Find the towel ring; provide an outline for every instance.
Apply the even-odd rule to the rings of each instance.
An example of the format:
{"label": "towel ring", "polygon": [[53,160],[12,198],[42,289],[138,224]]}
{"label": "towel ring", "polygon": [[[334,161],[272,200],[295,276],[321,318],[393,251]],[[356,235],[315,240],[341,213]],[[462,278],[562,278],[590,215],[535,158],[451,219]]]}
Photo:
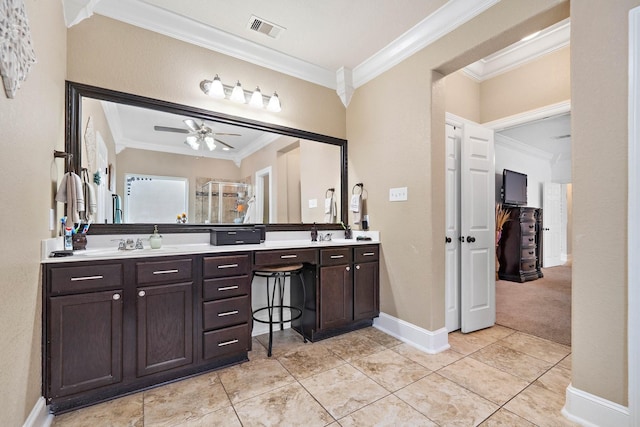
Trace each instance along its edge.
{"label": "towel ring", "polygon": [[[363,192],[363,183],[356,183],[352,188],[352,194],[362,194]],[[358,188],[360,189],[359,193],[357,193],[355,192],[356,188]]]}

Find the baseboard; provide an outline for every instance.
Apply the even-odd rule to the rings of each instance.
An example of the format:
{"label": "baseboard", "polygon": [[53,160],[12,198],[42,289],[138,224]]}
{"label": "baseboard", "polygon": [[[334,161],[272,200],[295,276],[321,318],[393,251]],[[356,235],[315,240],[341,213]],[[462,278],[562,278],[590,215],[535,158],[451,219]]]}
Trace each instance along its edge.
{"label": "baseboard", "polygon": [[629,426],[630,420],[630,414],[628,408],[597,396],[583,391],[569,385],[566,391],[566,401],[561,413],[568,419],[581,425],[588,427],[620,427]]}
{"label": "baseboard", "polygon": [[37,401],[25,422],[22,427],[48,427],[52,424],[54,417],[53,415],[49,413],[44,397],[40,397]]}
{"label": "baseboard", "polygon": [[384,313],[380,313],[379,317],[374,319],[374,327],[410,345],[430,354],[435,354],[441,352],[450,348],[448,341],[448,334],[446,328],[441,328],[436,331],[430,331]]}

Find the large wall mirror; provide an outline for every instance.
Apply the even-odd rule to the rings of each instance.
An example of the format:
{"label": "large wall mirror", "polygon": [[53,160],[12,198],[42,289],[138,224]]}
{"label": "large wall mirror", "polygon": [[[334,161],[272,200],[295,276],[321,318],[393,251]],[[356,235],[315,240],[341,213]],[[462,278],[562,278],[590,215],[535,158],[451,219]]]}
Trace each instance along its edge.
{"label": "large wall mirror", "polygon": [[160,224],[165,232],[195,232],[211,226],[236,226],[240,224],[266,224],[268,230],[289,230],[316,223],[323,228],[332,228],[340,222],[347,223],[347,140],[232,116],[192,107],[76,83],[66,82],[66,152],[72,154],[69,167],[93,184],[95,205],[89,214],[93,233],[143,233],[149,231],[150,224]]}

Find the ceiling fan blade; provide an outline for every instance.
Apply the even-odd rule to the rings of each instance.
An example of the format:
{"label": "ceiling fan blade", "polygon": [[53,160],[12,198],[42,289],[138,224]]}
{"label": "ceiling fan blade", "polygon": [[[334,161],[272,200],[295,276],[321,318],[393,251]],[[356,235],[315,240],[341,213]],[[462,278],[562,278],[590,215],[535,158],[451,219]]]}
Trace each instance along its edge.
{"label": "ceiling fan blade", "polygon": [[233,133],[223,133],[213,132],[217,135],[232,136],[242,136],[241,134]]}
{"label": "ceiling fan blade", "polygon": [[154,130],[159,131],[171,132],[187,134],[189,131],[185,129],[175,128],[171,127],[159,126],[154,126]]}
{"label": "ceiling fan blade", "polygon": [[216,138],[215,141],[225,146],[230,149],[235,149],[234,147]]}
{"label": "ceiling fan blade", "polygon": [[190,131],[197,132],[202,128],[192,119],[185,119],[183,121],[188,128],[192,130]]}

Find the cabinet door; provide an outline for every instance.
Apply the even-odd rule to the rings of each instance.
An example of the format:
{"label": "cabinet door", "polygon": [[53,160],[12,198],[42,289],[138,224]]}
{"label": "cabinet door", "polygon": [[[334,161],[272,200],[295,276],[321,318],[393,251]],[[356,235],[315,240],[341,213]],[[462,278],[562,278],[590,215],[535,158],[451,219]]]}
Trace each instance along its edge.
{"label": "cabinet door", "polygon": [[193,357],[193,337],[192,333],[193,323],[192,308],[193,304],[192,287],[192,282],[165,285],[142,287],[137,288],[137,375],[141,376],[168,370],[177,367],[192,363]]}
{"label": "cabinet door", "polygon": [[353,274],[349,265],[339,265],[335,266],[321,267],[320,272],[320,329],[332,328],[342,326],[352,321],[353,315]]}
{"label": "cabinet door", "polygon": [[55,297],[50,298],[49,340],[50,344],[50,356],[49,365],[50,379],[49,398],[69,395],[120,382],[122,378],[123,307],[121,290],[110,291]]}
{"label": "cabinet door", "polygon": [[371,319],[379,315],[378,278],[378,262],[369,262],[367,263],[359,263],[355,265],[354,280],[354,312],[353,314],[354,320]]}

